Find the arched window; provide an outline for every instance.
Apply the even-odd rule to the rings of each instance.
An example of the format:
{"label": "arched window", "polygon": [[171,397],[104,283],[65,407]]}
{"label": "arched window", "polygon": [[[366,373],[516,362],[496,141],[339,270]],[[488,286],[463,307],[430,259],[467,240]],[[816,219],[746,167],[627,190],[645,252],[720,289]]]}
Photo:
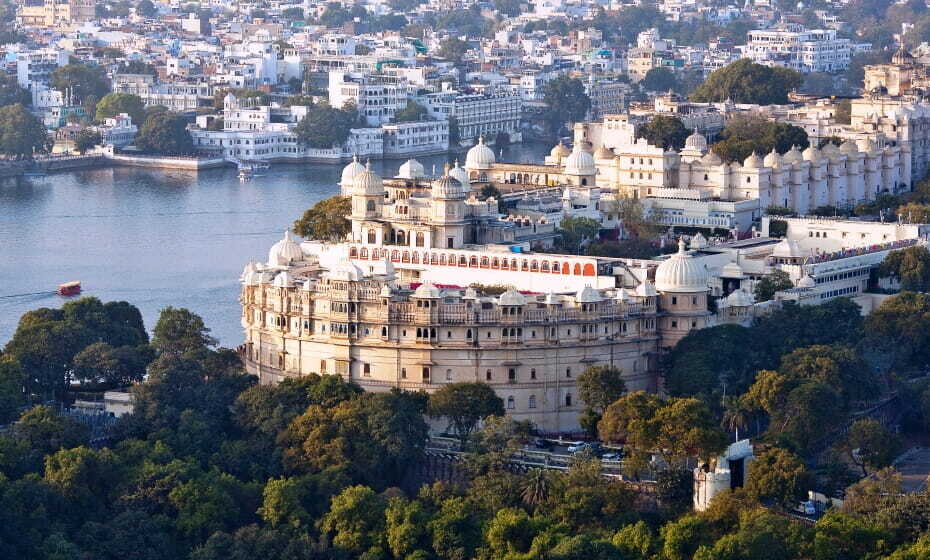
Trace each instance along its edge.
{"label": "arched window", "polygon": [[499,259],[495,258],[491,260],[491,268],[493,269],[497,269],[500,267],[500,263]]}
{"label": "arched window", "polygon": [[504,270],[508,270],[509,268],[509,264],[506,258],[501,261],[501,269]]}
{"label": "arched window", "polygon": [[555,273],[559,273],[560,271],[560,263],[558,262],[554,262],[552,266],[552,271]]}
{"label": "arched window", "polygon": [[399,261],[400,257],[399,252],[400,251],[394,250],[391,253],[391,260],[395,262]]}
{"label": "arched window", "polygon": [[536,399],[535,395],[530,395],[528,401],[528,408],[531,409],[535,409],[536,407]]}
{"label": "arched window", "polygon": [[360,258],[363,259],[367,259],[368,257],[368,249],[366,248],[362,248],[360,251]]}
{"label": "arched window", "polygon": [[461,267],[466,267],[467,265],[467,261],[465,256],[464,255],[460,255],[458,261],[458,265]]}
{"label": "arched window", "polygon": [[371,244],[375,244],[376,242],[376,234],[375,230],[368,230],[368,236],[367,234],[368,243]]}
{"label": "arched window", "polygon": [[419,247],[424,247],[425,243],[425,237],[423,233],[421,232],[417,232],[416,237],[416,246]]}
{"label": "arched window", "polygon": [[397,233],[397,243],[400,245],[404,245],[406,241],[406,235],[404,231],[400,230]]}
{"label": "arched window", "polygon": [[402,262],[407,263],[411,262],[410,261],[410,254],[408,251],[404,251],[402,255]]}
{"label": "arched window", "polygon": [[486,256],[482,256],[480,262],[480,267],[483,268],[488,268],[490,265],[490,259]]}
{"label": "arched window", "polygon": [[412,255],[412,263],[417,264],[419,264],[420,260],[419,254],[418,252],[414,252]]}
{"label": "arched window", "polygon": [[349,251],[349,254],[350,258],[357,258],[358,256],[358,251],[356,247],[351,247]]}
{"label": "arched window", "polygon": [[594,276],[595,272],[594,265],[590,263],[584,265],[583,275],[586,276]]}
{"label": "arched window", "polygon": [[469,260],[469,267],[476,268],[478,267],[478,260],[476,256],[471,256]]}
{"label": "arched window", "polygon": [[446,255],[442,254],[439,259],[440,261],[439,265],[446,265],[447,263],[446,259]]}
{"label": "arched window", "polygon": [[491,381],[493,377],[492,372],[490,369],[486,371],[486,381]]}
{"label": "arched window", "polygon": [[507,410],[511,410],[515,409],[515,400],[513,396],[509,396],[507,399]]}
{"label": "arched window", "polygon": [[374,212],[376,208],[374,200],[368,200],[366,204],[366,211],[369,212]]}
{"label": "arched window", "polygon": [[550,270],[549,262],[547,261],[542,261],[541,266],[541,271],[544,272],[549,272]]}
{"label": "arched window", "polygon": [[576,275],[581,275],[581,266],[579,263],[575,263],[573,269],[573,274]]}

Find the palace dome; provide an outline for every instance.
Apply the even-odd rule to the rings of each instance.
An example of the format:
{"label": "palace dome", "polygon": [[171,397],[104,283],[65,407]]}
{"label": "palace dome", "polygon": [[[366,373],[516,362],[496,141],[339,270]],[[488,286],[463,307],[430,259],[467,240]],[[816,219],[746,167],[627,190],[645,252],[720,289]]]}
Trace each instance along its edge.
{"label": "palace dome", "polygon": [[711,150],[706,153],[700,160],[703,165],[710,166],[715,166],[719,165],[723,162],[718,155]]}
{"label": "palace dome", "polygon": [[902,65],[909,64],[913,63],[915,59],[911,53],[906,49],[902,46],[894,54],[892,58],[892,64],[897,65]]}
{"label": "palace dome", "polygon": [[384,188],[382,179],[378,174],[371,170],[370,162],[367,162],[364,171],[358,174],[353,181],[353,185],[352,194],[361,196],[370,195],[376,195],[383,196]]}
{"label": "palace dome", "polygon": [[290,274],[286,270],[281,272],[275,277],[273,282],[273,286],[279,288],[288,288],[293,286],[293,280]]}
{"label": "palace dome", "polygon": [[841,152],[850,155],[858,153],[859,149],[855,143],[847,139],[839,148]]}
{"label": "palace dome", "polygon": [[432,198],[439,199],[460,199],[465,197],[465,190],[463,184],[447,174],[432,183]]}
{"label": "palace dome", "polygon": [[554,146],[550,152],[550,157],[559,160],[563,158],[568,156],[571,152],[561,141],[555,146]]}
{"label": "palace dome", "polygon": [[463,297],[461,298],[469,300],[474,300],[478,299],[477,291],[471,286],[469,286],[465,289]]}
{"label": "palace dome", "polygon": [[499,305],[504,306],[521,306],[526,304],[526,298],[524,296],[512,287],[511,287],[499,296]]}
{"label": "palace dome", "polygon": [[391,297],[393,292],[389,284],[384,284],[381,289],[380,292],[380,297]]}
{"label": "palace dome", "polygon": [[398,172],[398,177],[405,179],[418,179],[423,177],[425,173],[424,167],[421,163],[414,159],[409,159],[401,165]]}
{"label": "palace dome", "polygon": [[357,156],[353,156],[352,162],[345,166],[341,175],[340,185],[344,188],[349,188],[353,186],[356,176],[365,171],[365,166],[358,162]]}
{"label": "palace dome", "polygon": [[700,233],[702,232],[698,232],[691,238],[689,246],[691,250],[698,250],[706,248],[708,245],[707,239]]}
{"label": "palace dome", "polygon": [[484,137],[480,136],[477,144],[467,151],[465,168],[469,169],[488,170],[496,161],[493,150],[484,143]]}
{"label": "palace dome", "polygon": [[596,174],[596,168],[594,158],[590,153],[576,147],[564,161],[564,166],[563,173],[571,175],[592,175]]}
{"label": "palace dome", "polygon": [[708,291],[708,275],[705,267],[686,251],[683,239],[679,239],[679,251],[663,262],[657,267],[655,275],[655,286],[657,290],[662,292],[687,293]]}
{"label": "palace dome", "polygon": [[754,152],[744,160],[743,165],[744,168],[753,169],[757,169],[763,166],[763,161],[761,157],[755,152]]}
{"label": "palace dome", "polygon": [[576,293],[575,299],[577,303],[593,303],[600,302],[602,299],[600,292],[596,290],[589,285],[586,285]]}
{"label": "palace dome", "polygon": [[747,307],[751,306],[755,303],[753,296],[741,288],[733,291],[725,300],[728,307]]}
{"label": "palace dome", "polygon": [[289,231],[285,231],[283,239],[274,244],[269,251],[268,264],[272,266],[282,266],[287,265],[294,261],[298,261],[303,260],[304,256],[298,243],[291,238]]}
{"label": "palace dome", "polygon": [[773,148],[771,152],[765,156],[763,163],[764,163],[764,166],[771,168],[776,168],[780,167],[781,163],[781,157],[775,149]]}
{"label": "palace dome", "polygon": [[685,144],[685,149],[703,152],[707,150],[708,146],[707,140],[703,135],[696,131],[687,137]]}
{"label": "palace dome", "polygon": [[817,285],[814,279],[808,275],[804,274],[806,275],[800,279],[797,285],[798,288],[808,289],[812,289]]}
{"label": "palace dome", "polygon": [[460,182],[463,186],[468,186],[470,183],[467,172],[463,168],[459,166],[459,161],[455,160],[454,166],[449,170],[448,175],[454,179]]}
{"label": "palace dome", "polygon": [[440,290],[431,283],[426,282],[417,287],[417,288],[414,292],[413,297],[421,299],[436,299],[440,298]]}
{"label": "palace dome", "polygon": [[815,162],[819,162],[821,159],[821,154],[819,150],[812,145],[810,145],[804,150],[802,155],[804,160]]}
{"label": "palace dome", "polygon": [[791,149],[783,156],[783,161],[790,164],[799,163],[803,161],[803,157],[801,153],[798,149],[796,145],[792,145]]}
{"label": "palace dome", "polygon": [[742,269],[735,261],[731,261],[722,267],[719,276],[723,278],[739,279],[745,277]]}
{"label": "palace dome", "polygon": [[357,281],[361,279],[363,274],[361,269],[347,259],[343,259],[329,269],[328,276],[331,280],[352,281]]}
{"label": "palace dome", "polygon": [[597,148],[594,155],[596,159],[613,159],[615,154],[603,144]]}

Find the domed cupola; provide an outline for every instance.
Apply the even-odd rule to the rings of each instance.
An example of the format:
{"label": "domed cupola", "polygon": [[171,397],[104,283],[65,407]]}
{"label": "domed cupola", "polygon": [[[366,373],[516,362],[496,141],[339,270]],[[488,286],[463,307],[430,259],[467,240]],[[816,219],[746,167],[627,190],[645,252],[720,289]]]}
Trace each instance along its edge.
{"label": "domed cupola", "polygon": [[425,282],[416,288],[412,297],[419,299],[438,299],[442,296],[440,290],[435,286],[429,282]]}
{"label": "domed cupola", "polygon": [[552,161],[553,165],[559,165],[562,159],[568,156],[571,152],[564,144],[560,139],[560,142],[555,146],[551,149],[549,156]]}
{"label": "domed cupola", "polygon": [[353,184],[352,194],[360,196],[383,196],[384,190],[383,182],[381,177],[371,169],[371,165],[369,160],[362,172],[354,177]]}
{"label": "domed cupola", "polygon": [[791,149],[783,156],[783,161],[788,164],[796,164],[801,163],[804,159],[801,153],[798,149],[796,145],[792,145]]}
{"label": "domed cupola", "polygon": [[525,305],[526,301],[525,296],[510,286],[499,298],[499,305],[504,306],[520,306]]}
{"label": "domed cupola", "polygon": [[447,173],[432,183],[432,198],[437,199],[464,199],[466,194],[463,184],[450,176],[448,170]]}
{"label": "domed cupola", "polygon": [[914,63],[914,58],[912,54],[903,46],[894,53],[891,62],[895,65],[905,65]]}
{"label": "domed cupola", "polygon": [[741,288],[740,288],[733,291],[725,300],[727,307],[749,307],[755,304],[753,296]]}
{"label": "domed cupola", "polygon": [[599,291],[594,289],[590,285],[586,285],[576,293],[575,298],[576,303],[596,303],[602,301],[602,297]]}
{"label": "domed cupola", "polygon": [[564,166],[563,173],[569,175],[574,175],[578,176],[587,175],[596,175],[596,169],[594,157],[588,152],[576,146],[568,157],[564,161]]}
{"label": "domed cupola", "polygon": [[679,239],[679,251],[663,262],[657,267],[655,275],[655,288],[660,292],[683,293],[691,293],[704,292],[708,290],[708,275],[706,267],[685,250],[685,244],[683,239]]}
{"label": "domed cupola", "polygon": [[448,172],[449,176],[458,181],[463,185],[467,187],[470,184],[467,173],[463,168],[459,166],[459,161],[455,159],[454,165]]}
{"label": "domed cupola", "polygon": [[341,175],[340,185],[342,188],[344,196],[350,194],[350,189],[354,186],[354,181],[357,176],[365,171],[365,166],[359,163],[357,156],[353,156],[352,161],[347,165],[344,168]]}
{"label": "domed cupola", "polygon": [[409,159],[399,167],[398,178],[414,180],[421,178],[425,175],[424,167],[421,163],[414,159]]}
{"label": "domed cupola", "polygon": [[771,152],[765,156],[763,164],[767,167],[775,169],[780,167],[781,163],[781,157],[775,149],[773,148]]}
{"label": "domed cupola", "polygon": [[484,142],[484,137],[480,136],[477,144],[468,151],[466,157],[466,169],[483,170],[490,170],[493,165],[496,161],[493,151]]}
{"label": "domed cupola", "polygon": [[347,281],[359,281],[363,276],[362,270],[347,259],[341,260],[331,267],[327,273],[328,278],[332,280]]}
{"label": "domed cupola", "polygon": [[289,231],[285,231],[283,239],[274,244],[269,251],[268,262],[269,266],[285,266],[297,261],[303,260],[304,256],[298,243],[291,238]]}
{"label": "domed cupola", "polygon": [[755,152],[754,152],[743,161],[743,167],[747,169],[757,169],[762,167],[763,161],[761,157]]}
{"label": "domed cupola", "polygon": [[702,153],[706,151],[708,147],[708,142],[704,136],[695,130],[692,134],[687,137],[685,144],[685,149],[700,152]]}

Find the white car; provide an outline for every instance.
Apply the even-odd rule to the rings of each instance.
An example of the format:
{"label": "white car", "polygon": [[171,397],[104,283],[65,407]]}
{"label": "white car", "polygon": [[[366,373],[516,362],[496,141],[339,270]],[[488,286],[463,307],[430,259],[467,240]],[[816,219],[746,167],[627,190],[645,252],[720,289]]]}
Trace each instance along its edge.
{"label": "white car", "polygon": [[587,443],[578,441],[579,442],[573,442],[568,444],[567,451],[570,453],[575,453],[583,449],[587,446]]}

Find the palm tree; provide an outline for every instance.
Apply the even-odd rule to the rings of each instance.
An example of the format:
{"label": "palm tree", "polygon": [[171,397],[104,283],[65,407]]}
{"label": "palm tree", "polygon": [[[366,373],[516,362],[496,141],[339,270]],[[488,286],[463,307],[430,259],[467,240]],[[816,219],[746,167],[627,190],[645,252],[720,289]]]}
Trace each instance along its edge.
{"label": "palm tree", "polygon": [[552,488],[551,480],[549,474],[544,469],[534,468],[527,473],[521,494],[523,502],[534,509],[547,500]]}
{"label": "palm tree", "polygon": [[729,431],[735,432],[735,441],[739,441],[739,428],[745,428],[749,424],[750,418],[750,411],[741,403],[739,398],[734,396],[728,396],[723,398],[723,409],[722,426]]}

